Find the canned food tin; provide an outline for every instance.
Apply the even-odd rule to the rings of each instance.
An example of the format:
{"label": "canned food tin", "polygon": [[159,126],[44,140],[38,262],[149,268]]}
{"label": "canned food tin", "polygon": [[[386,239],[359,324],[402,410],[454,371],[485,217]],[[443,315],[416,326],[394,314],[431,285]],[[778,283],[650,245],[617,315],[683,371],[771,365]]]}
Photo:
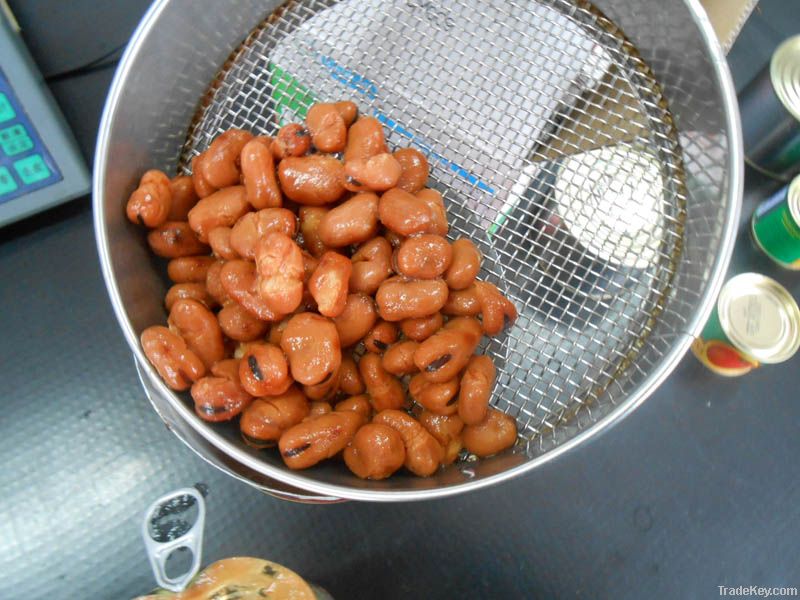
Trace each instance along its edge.
{"label": "canned food tin", "polygon": [[774,53],[769,63],[745,88],[739,96],[745,159],[750,165],[768,175],[787,182],[800,171],[800,35],[785,40]]}
{"label": "canned food tin", "polygon": [[800,309],[788,291],[775,281],[758,273],[745,273],[732,278],[723,287],[714,310],[700,337],[692,344],[692,351],[699,360],[712,371],[725,376],[736,376],[744,374],[764,363],[780,363],[792,357],[800,345]]}
{"label": "canned food tin", "polygon": [[800,270],[800,175],[789,184],[759,205],[753,214],[751,221],[751,230],[754,241],[759,248],[776,263],[785,268],[795,270]]}

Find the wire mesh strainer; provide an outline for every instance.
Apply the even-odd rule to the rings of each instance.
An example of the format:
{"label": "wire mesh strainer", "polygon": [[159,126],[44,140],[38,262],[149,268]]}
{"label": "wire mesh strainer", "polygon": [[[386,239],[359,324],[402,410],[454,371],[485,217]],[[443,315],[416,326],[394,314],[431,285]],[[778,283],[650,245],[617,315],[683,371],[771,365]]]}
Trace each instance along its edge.
{"label": "wire mesh strainer", "polygon": [[[427,480],[399,477],[380,483],[358,481],[334,465],[299,474],[286,471],[275,457],[254,451],[240,443],[235,428],[209,428],[192,414],[186,401],[156,382],[152,402],[168,402],[205,440],[251,470],[313,492],[353,498],[388,499],[431,497],[485,485],[528,469],[598,431],[640,402],[679,360],[708,310],[729,256],[740,187],[738,127],[727,70],[694,3],[625,2],[608,0],[591,5],[576,0],[505,1],[313,0],[289,2],[266,13],[257,3],[176,7],[174,2],[158,2],[140,28],[116,77],[98,144],[96,195],[99,248],[117,314],[140,362],[143,358],[136,342],[141,329],[164,318],[157,291],[165,287],[141,246],[141,235],[121,222],[123,200],[141,170],[154,164],[183,171],[217,134],[233,126],[273,135],[283,123],[301,119],[311,102],[349,98],[383,122],[390,146],[415,146],[427,153],[432,168],[430,184],[444,194],[453,237],[466,236],[479,243],[485,257],[482,276],[498,285],[516,304],[521,314],[514,327],[485,346],[499,368],[493,403],[519,420],[520,443],[509,453],[486,461],[460,463]],[[189,39],[185,21],[208,36]],[[249,30],[245,40],[223,62],[222,57]]]}

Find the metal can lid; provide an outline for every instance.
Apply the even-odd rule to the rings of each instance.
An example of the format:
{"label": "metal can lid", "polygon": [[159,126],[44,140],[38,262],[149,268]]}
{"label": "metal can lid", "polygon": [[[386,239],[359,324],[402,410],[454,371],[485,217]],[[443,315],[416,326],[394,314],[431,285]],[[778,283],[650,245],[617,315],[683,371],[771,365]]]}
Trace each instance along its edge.
{"label": "metal can lid", "polygon": [[619,144],[569,156],[562,161],[554,186],[555,210],[569,233],[599,259],[628,268],[644,269],[656,262],[663,236],[663,183],[659,163],[650,153]]}
{"label": "metal can lid", "polygon": [[739,350],[763,363],[778,363],[787,360],[793,356],[800,346],[800,308],[786,289],[774,280],[758,273],[744,273],[733,278],[724,285],[719,297],[717,305],[720,323],[724,332]]}
{"label": "metal can lid", "polygon": [[800,34],[786,39],[775,51],[770,62],[770,78],[776,94],[784,106],[796,119],[800,120]]}
{"label": "metal can lid", "polygon": [[793,219],[798,226],[800,226],[800,176],[798,174],[788,186],[787,195],[787,202],[790,213]]}

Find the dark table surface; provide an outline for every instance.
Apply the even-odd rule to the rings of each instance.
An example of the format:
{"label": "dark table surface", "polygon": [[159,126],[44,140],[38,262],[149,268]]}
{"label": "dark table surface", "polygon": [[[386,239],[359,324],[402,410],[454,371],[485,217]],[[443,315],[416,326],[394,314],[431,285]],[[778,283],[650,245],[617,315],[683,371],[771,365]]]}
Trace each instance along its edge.
{"label": "dark table surface", "polygon": [[[145,398],[136,376],[133,360],[114,319],[97,262],[88,197],[3,229],[0,235],[0,378],[4,388],[0,427],[0,598],[129,598],[154,585],[138,533],[143,509],[156,497],[178,487],[202,483],[208,488],[205,562],[233,555],[262,556],[286,565],[328,589],[336,598],[713,598],[721,585],[800,586],[800,411],[798,358],[731,381],[711,374],[690,356],[646,403],[607,434],[513,482],[456,498],[422,503],[377,505],[352,502],[326,507],[296,505],[268,497],[208,466],[167,431]],[[82,65],[124,44],[149,3],[145,0],[88,1],[18,0],[10,3],[44,75],[56,75]],[[782,38],[800,31],[800,12],[790,0],[764,0],[728,57],[738,88],[748,81]],[[114,69],[108,68],[54,80],[51,87],[90,162],[100,113]],[[744,221],[771,183],[748,170],[741,229],[731,272],[755,270],[775,277],[800,298],[800,275],[779,271],[750,247]]]}

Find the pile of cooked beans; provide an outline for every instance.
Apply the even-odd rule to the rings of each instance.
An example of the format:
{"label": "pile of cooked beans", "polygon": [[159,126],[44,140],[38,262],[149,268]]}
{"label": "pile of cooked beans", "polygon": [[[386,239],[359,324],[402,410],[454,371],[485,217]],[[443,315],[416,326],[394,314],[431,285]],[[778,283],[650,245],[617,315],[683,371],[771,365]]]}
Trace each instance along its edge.
{"label": "pile of cooked beans", "polygon": [[127,202],[127,218],[149,229],[147,240],[154,254],[169,260],[166,271],[173,284],[166,294],[167,326],[150,326],[140,335],[144,353],[170,388],[190,391],[197,415],[208,421],[225,421],[238,417],[243,441],[256,448],[277,446],[287,467],[299,470],[339,455],[357,477],[383,479],[402,467],[419,476],[428,476],[456,460],[463,449],[482,458],[511,447],[517,438],[514,419],[489,406],[496,370],[489,356],[475,354],[483,335],[496,336],[517,317],[515,306],[492,284],[478,279],[482,255],[470,239],[447,240],[448,221],[441,193],[426,187],[429,169],[425,155],[412,147],[389,152],[380,122],[370,116],[359,116],[354,102],[313,104],[304,124],[285,125],[273,139],[234,128],[219,135],[192,163],[192,175],[171,177],[158,170],[147,171]]}

